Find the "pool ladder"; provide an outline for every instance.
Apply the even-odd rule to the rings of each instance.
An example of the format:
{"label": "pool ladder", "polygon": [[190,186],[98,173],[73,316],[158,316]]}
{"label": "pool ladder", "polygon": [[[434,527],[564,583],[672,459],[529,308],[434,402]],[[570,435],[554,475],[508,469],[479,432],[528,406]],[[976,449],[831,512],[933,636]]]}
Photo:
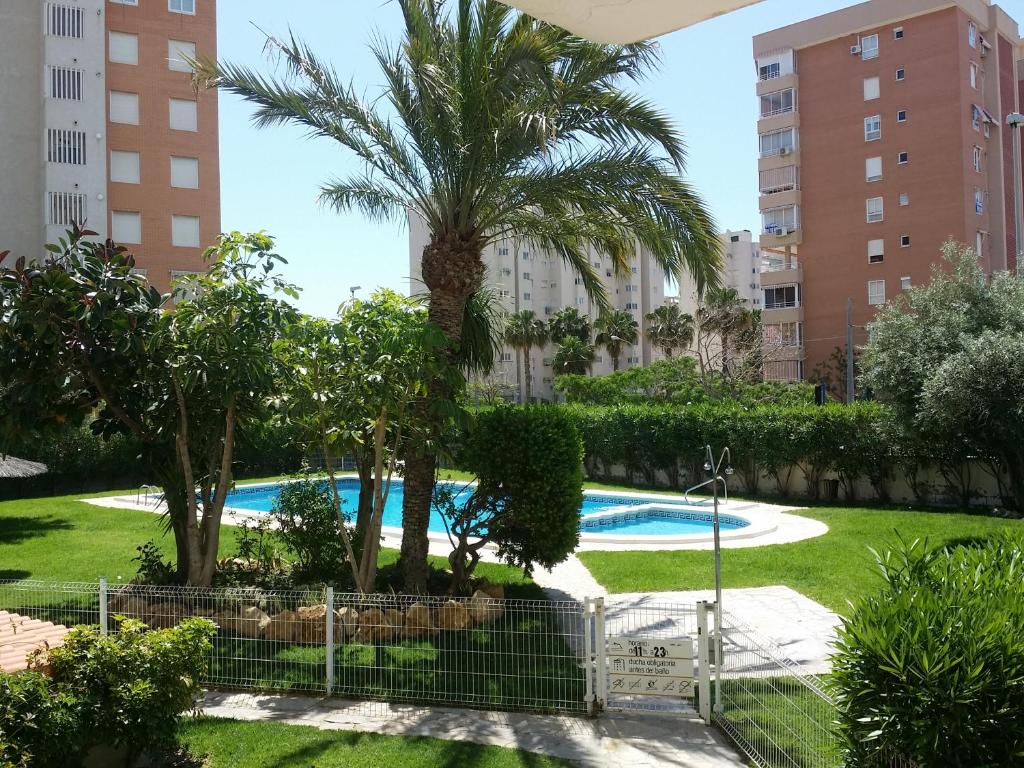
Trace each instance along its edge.
{"label": "pool ladder", "polygon": [[[684,500],[687,504],[700,505],[705,505],[713,503],[712,499],[704,499],[692,501],[689,496],[690,493],[706,486],[710,485],[719,479],[716,477],[707,480],[684,491]],[[724,495],[724,501],[728,504],[728,489],[727,484],[723,483]]]}
{"label": "pool ladder", "polygon": [[149,505],[151,495],[154,500],[154,508],[163,502],[163,494],[161,490],[158,486],[150,484],[144,484],[137,489],[135,501],[136,505]]}

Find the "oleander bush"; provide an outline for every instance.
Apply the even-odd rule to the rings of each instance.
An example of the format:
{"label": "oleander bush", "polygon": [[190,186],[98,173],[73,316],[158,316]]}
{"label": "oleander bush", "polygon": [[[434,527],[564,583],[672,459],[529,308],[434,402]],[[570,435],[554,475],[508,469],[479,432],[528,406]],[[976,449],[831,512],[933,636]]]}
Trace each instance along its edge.
{"label": "oleander bush", "polygon": [[886,584],[878,594],[859,601],[840,629],[833,665],[833,679],[849,766],[888,768],[894,758],[921,768],[1024,765],[1024,728],[1020,727],[1024,704],[1024,564],[1024,540],[1008,537],[984,543],[970,542],[938,550],[919,542],[905,544],[877,559]]}

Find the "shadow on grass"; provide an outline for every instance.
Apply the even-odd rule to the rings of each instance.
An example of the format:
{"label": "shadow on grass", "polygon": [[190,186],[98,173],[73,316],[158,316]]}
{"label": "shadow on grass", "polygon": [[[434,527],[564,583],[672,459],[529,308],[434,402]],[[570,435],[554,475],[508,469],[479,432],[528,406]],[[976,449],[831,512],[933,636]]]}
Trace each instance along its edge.
{"label": "shadow on grass", "polygon": [[5,569],[0,569],[0,582],[5,581],[16,581],[26,579],[31,576],[31,572],[23,570]]}
{"label": "shadow on grass", "polygon": [[13,545],[22,543],[27,540],[44,537],[50,533],[57,531],[71,530],[74,526],[66,520],[52,516],[20,517],[0,517],[0,544],[7,545]]}

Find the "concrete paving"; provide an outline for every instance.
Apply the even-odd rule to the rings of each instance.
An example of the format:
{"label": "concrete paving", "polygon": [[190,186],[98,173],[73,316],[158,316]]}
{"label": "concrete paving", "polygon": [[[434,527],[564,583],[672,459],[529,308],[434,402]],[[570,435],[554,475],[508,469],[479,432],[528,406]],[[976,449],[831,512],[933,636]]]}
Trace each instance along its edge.
{"label": "concrete paving", "polygon": [[573,761],[588,768],[737,768],[745,764],[720,734],[695,720],[677,717],[607,714],[597,719],[468,710],[463,709],[325,699],[290,695],[280,696],[208,692],[199,709],[206,715],[248,721],[271,721],[319,728],[411,737],[428,737],[519,749]]}

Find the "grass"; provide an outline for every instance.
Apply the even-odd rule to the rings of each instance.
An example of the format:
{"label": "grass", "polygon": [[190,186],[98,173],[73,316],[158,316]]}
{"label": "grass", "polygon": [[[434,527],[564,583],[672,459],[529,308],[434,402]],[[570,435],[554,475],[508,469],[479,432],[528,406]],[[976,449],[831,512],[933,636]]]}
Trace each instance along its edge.
{"label": "grass", "polygon": [[[797,513],[827,523],[830,531],[823,536],[795,543],[722,550],[723,587],[740,588],[786,585],[842,614],[848,602],[874,591],[882,584],[874,572],[874,560],[869,548],[881,551],[903,539],[926,539],[935,544],[976,542],[1008,530],[1024,535],[1024,522],[965,514],[872,508],[814,507]],[[713,559],[710,551],[676,551],[672,552],[581,552],[579,557],[601,585],[613,593],[707,589],[713,586]]]}
{"label": "grass", "polygon": [[425,738],[411,738],[339,731],[323,731],[310,727],[267,722],[241,722],[202,718],[185,721],[181,729],[180,740],[195,756],[207,758],[206,768],[354,768],[377,768],[381,766],[400,766],[404,768],[560,768],[573,765],[569,762],[518,750]]}

